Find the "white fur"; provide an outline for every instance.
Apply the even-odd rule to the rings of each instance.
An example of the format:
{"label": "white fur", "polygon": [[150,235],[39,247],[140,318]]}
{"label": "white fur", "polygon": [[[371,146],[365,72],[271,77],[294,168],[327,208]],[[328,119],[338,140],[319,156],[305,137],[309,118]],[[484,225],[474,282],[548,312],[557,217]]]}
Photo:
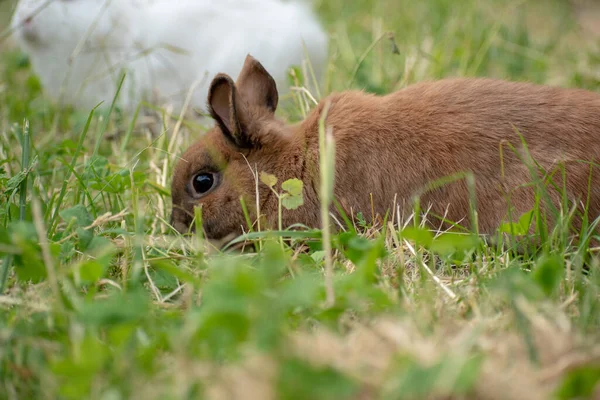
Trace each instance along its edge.
{"label": "white fur", "polygon": [[168,104],[179,110],[194,82],[201,81],[193,93],[191,105],[204,110],[210,80],[219,71],[236,77],[248,52],[259,59],[276,80],[278,87],[284,89],[288,86],[286,74],[291,65],[300,65],[306,58],[304,43],[317,78],[321,76],[327,55],[327,37],[309,7],[305,3],[276,0],[54,0],[35,13],[48,0],[20,0],[12,22],[20,46],[30,57],[34,71],[38,74],[47,93],[53,98],[79,108],[90,109],[102,101],[109,105],[115,93],[121,68],[125,68],[128,74],[119,99],[119,106],[132,111],[142,99],[163,105]]}

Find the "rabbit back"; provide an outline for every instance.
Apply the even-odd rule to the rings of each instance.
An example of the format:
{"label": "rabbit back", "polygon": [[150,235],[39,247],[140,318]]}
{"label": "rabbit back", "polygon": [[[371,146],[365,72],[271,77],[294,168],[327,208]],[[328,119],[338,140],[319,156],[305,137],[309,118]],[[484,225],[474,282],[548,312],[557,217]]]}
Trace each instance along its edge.
{"label": "rabbit back", "polygon": [[[455,222],[468,220],[470,203],[467,184],[464,177],[433,190],[423,190],[431,183],[442,178],[469,172],[474,174],[480,228],[485,232],[492,232],[507,216],[507,208],[512,207],[513,216],[518,216],[534,207],[536,193],[531,182],[539,179],[555,207],[559,205],[564,188],[570,201],[586,202],[591,221],[600,215],[600,96],[592,92],[486,79],[447,79],[441,81],[420,83],[384,97],[378,97],[357,92],[349,92],[332,97],[328,120],[336,139],[336,191],[342,201],[369,216],[373,203],[381,215],[391,209],[393,198],[403,201],[406,210],[411,210],[413,195],[421,194],[424,207],[430,205],[432,214]],[[316,132],[314,115],[307,131]],[[561,179],[563,169],[567,180]]]}

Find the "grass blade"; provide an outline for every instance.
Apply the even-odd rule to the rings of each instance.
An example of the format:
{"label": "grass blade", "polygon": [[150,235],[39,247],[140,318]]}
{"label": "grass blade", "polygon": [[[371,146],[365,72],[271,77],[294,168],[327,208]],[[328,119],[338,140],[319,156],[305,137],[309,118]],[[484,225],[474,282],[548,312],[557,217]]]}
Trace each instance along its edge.
{"label": "grass blade", "polygon": [[80,134],[76,149],[74,153],[71,161],[69,170],[64,178],[59,196],[56,202],[54,210],[55,210],[50,223],[49,232],[48,234],[50,238],[54,235],[57,219],[60,209],[62,203],[66,194],[67,186],[71,176],[73,170],[81,152],[83,145],[85,139],[89,130],[94,113],[98,106],[95,106],[90,112],[86,121],[84,128]]}
{"label": "grass blade", "polygon": [[[23,171],[28,171],[29,167],[30,155],[30,142],[29,121],[25,119],[23,126],[23,139],[22,162],[22,167]],[[28,173],[26,173],[24,178],[21,183],[19,192],[20,194],[19,220],[24,221],[26,214],[26,209],[27,201],[26,203],[28,180]]]}
{"label": "grass blade", "polygon": [[127,75],[123,72],[121,75],[119,83],[115,95],[112,100],[110,108],[104,124],[102,128],[98,133],[96,140],[96,142],[93,153],[93,157],[97,156],[103,137],[107,129],[110,122],[110,118],[114,110],[116,102],[120,93],[123,84],[126,76]]}

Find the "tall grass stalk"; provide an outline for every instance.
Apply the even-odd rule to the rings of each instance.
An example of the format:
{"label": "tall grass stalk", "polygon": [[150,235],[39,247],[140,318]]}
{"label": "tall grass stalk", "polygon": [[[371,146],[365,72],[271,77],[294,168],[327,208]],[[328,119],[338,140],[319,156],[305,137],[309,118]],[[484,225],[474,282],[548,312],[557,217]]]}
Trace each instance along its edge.
{"label": "tall grass stalk", "polygon": [[108,129],[110,123],[110,119],[114,111],[116,103],[122,88],[124,82],[127,74],[123,71],[120,76],[116,92],[113,98],[110,106],[109,111],[104,122],[102,129],[99,130],[97,134],[96,141],[93,151],[92,157],[95,157],[98,153],[103,140],[104,135]]}
{"label": "tall grass stalk", "polygon": [[19,193],[19,200],[20,204],[19,211],[19,220],[24,221],[26,217],[27,197],[28,181],[30,157],[30,138],[29,121],[25,120],[23,124],[23,134],[22,157],[22,170],[25,171],[25,175],[21,183]]}
{"label": "tall grass stalk", "polygon": [[323,237],[322,241],[325,254],[325,277],[326,299],[326,306],[329,307],[333,306],[335,302],[335,295],[333,285],[333,258],[331,242],[331,230],[329,218],[329,210],[333,200],[335,171],[335,144],[333,136],[332,128],[326,125],[326,121],[330,105],[330,103],[326,103],[319,120],[319,159],[320,181],[320,197],[322,233]]}
{"label": "tall grass stalk", "polygon": [[71,176],[75,170],[75,167],[80,154],[82,151],[83,145],[90,127],[94,114],[98,106],[90,111],[84,127],[79,136],[77,145],[71,160],[70,167],[62,183],[58,198],[55,204],[55,209],[50,222],[49,231],[49,237],[52,237],[54,233],[62,203],[67,193],[67,189]]}
{"label": "tall grass stalk", "polygon": [[[24,120],[23,124],[22,149],[21,169],[25,174],[19,188],[19,221],[25,221],[26,219],[28,185],[28,181],[30,162],[30,149],[31,151],[29,120]],[[13,254],[7,254],[3,257],[2,270],[0,277],[0,296],[4,291],[8,276],[13,263]]]}

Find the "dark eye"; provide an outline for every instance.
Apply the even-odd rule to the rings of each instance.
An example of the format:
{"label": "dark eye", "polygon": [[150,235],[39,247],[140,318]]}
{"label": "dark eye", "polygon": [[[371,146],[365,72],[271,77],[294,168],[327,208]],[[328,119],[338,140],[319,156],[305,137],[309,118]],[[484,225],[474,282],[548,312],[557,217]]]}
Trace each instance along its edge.
{"label": "dark eye", "polygon": [[194,176],[191,183],[195,195],[203,195],[210,191],[214,187],[217,180],[215,174],[211,173],[201,173]]}

